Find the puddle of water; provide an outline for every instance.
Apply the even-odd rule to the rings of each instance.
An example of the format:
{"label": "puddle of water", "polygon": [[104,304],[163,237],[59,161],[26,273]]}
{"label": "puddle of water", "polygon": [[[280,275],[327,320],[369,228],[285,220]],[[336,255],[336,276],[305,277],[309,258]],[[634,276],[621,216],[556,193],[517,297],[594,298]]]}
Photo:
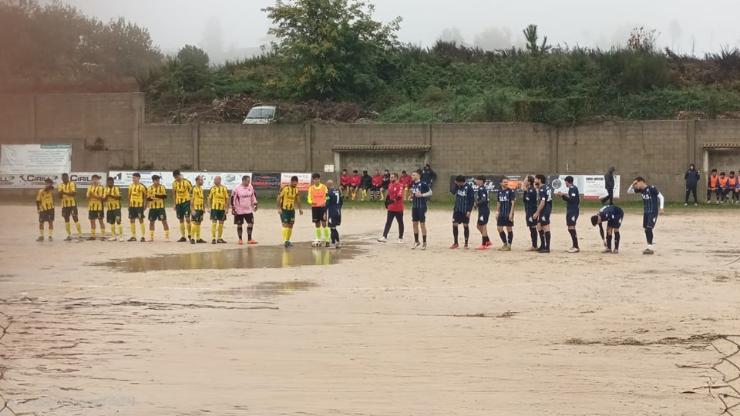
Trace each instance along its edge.
{"label": "puddle of water", "polygon": [[287,295],[296,292],[307,291],[318,286],[318,284],[309,281],[297,280],[283,282],[267,281],[258,283],[258,284],[246,287],[239,287],[220,290],[216,290],[205,292],[210,295],[244,297],[245,295],[257,298],[272,297],[276,297],[282,295]]}
{"label": "puddle of water", "polygon": [[237,269],[284,268],[291,267],[321,265],[329,265],[353,258],[362,252],[359,247],[354,245],[343,246],[340,250],[331,248],[315,249],[307,245],[297,245],[289,249],[277,246],[266,246],[224,250],[209,252],[198,252],[123,259],[94,264],[94,266],[102,266],[125,272],[134,273],[169,270]]}

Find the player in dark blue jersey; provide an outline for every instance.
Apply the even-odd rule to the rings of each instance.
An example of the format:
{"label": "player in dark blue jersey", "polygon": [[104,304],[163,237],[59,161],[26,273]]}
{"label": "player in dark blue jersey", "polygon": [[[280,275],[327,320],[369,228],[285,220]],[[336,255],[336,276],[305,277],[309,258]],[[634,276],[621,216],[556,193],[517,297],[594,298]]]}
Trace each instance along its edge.
{"label": "player in dark blue jersey", "polygon": [[478,176],[475,181],[477,187],[475,195],[475,204],[478,210],[477,223],[477,228],[481,234],[482,238],[482,244],[475,249],[480,250],[487,250],[491,245],[490,239],[488,235],[487,226],[489,219],[490,213],[489,196],[489,192],[485,184],[486,180],[484,176]]}
{"label": "player in dark blue jersey", "polygon": [[566,224],[572,240],[572,247],[566,251],[569,253],[577,253],[580,251],[578,241],[576,229],[577,222],[580,210],[580,196],[578,188],[574,184],[574,178],[570,176],[565,177],[565,182],[567,189],[567,193],[558,193],[567,204],[566,213]]}
{"label": "player in dark blue jersey", "polygon": [[339,233],[337,229],[341,224],[341,212],[343,204],[343,197],[340,189],[336,188],[332,180],[327,180],[326,184],[328,191],[326,204],[328,221],[327,224],[330,229],[331,238],[331,242],[338,250],[340,247],[340,240]]}
{"label": "player in dark blue jersey", "polygon": [[647,247],[642,254],[650,255],[654,254],[653,247],[653,229],[657,223],[658,215],[664,212],[664,196],[658,191],[656,187],[646,183],[645,179],[637,176],[628,190],[628,193],[641,193],[644,207],[643,228],[644,228],[647,242]]}
{"label": "player in dark blue jersey", "polygon": [[508,178],[504,177],[501,182],[497,197],[498,202],[496,214],[497,224],[497,230],[503,244],[499,251],[511,251],[511,245],[513,241],[514,212],[514,208],[516,200],[516,194],[515,190],[509,188]]}
{"label": "player in dark blue jersey", "polygon": [[535,186],[538,191],[538,206],[537,210],[533,216],[534,220],[538,221],[537,226],[541,242],[541,244],[537,251],[540,253],[549,253],[551,236],[550,229],[550,219],[552,208],[552,197],[553,195],[552,188],[546,184],[547,179],[544,175],[540,174],[535,176]]}
{"label": "player in dark blue jersey", "polygon": [[[610,253],[617,254],[619,251],[619,246],[621,238],[620,229],[624,216],[623,210],[619,207],[615,205],[609,205],[601,208],[596,214],[591,217],[591,222],[593,226],[599,226],[600,235],[605,246],[604,253]],[[603,222],[607,223],[606,237],[604,234]],[[614,248],[612,251],[612,236],[614,239]]]}
{"label": "player in dark blue jersey", "polygon": [[534,186],[535,178],[530,175],[525,178],[522,185],[526,224],[530,231],[531,245],[528,251],[537,251],[538,247],[538,235],[537,222],[533,217],[537,210],[539,201],[537,189]]}
{"label": "player in dark blue jersey", "polygon": [[[412,215],[412,219],[415,242],[412,250],[420,247],[424,251],[427,246],[427,231],[425,223],[426,219],[427,203],[427,199],[432,196],[432,191],[429,184],[421,181],[421,169],[412,173],[413,182],[411,186]],[[419,243],[419,228],[421,228],[423,244]]]}
{"label": "player in dark blue jersey", "polygon": [[474,190],[471,184],[467,183],[464,176],[460,175],[456,177],[454,185],[452,187],[451,192],[455,197],[455,203],[453,211],[453,217],[452,221],[453,229],[453,243],[449,248],[454,249],[459,248],[458,239],[459,229],[459,225],[462,224],[464,229],[464,248],[468,250],[469,244],[469,223],[470,217],[475,201],[475,195]]}

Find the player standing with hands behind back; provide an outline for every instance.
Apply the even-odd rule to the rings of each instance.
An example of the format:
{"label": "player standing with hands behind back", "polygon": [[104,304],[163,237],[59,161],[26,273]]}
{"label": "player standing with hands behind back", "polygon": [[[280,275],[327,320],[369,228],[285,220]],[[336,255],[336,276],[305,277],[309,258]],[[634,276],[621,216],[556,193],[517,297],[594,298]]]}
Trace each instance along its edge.
{"label": "player standing with hands behind back", "polygon": [[544,175],[540,174],[535,176],[535,186],[538,190],[538,197],[539,201],[537,210],[533,216],[534,220],[538,221],[537,226],[540,235],[541,245],[537,251],[540,253],[549,253],[551,236],[550,229],[550,217],[552,209],[552,188],[546,184],[547,179]]}
{"label": "player standing with hands behind back", "polygon": [[464,248],[469,249],[469,234],[470,236],[469,225],[470,217],[475,201],[475,195],[474,190],[471,184],[467,183],[464,176],[460,175],[455,178],[455,183],[451,192],[455,197],[455,205],[453,211],[453,238],[454,242],[450,248],[455,249],[459,248],[458,240],[459,224],[463,224],[464,238]]}
{"label": "player standing with hands behind back", "polygon": [[[425,223],[426,219],[427,203],[427,198],[432,197],[432,191],[430,185],[421,180],[421,169],[412,173],[413,182],[411,187],[412,201],[412,220],[415,242],[412,249],[420,248],[425,251],[427,247],[427,232]],[[421,228],[423,242],[422,246],[419,241],[419,225]]]}
{"label": "player standing with hands behind back", "polygon": [[645,233],[648,246],[642,253],[648,255],[654,254],[653,247],[653,229],[657,223],[658,215],[664,212],[664,197],[655,186],[648,185],[643,177],[637,176],[628,190],[628,193],[640,193],[643,200],[644,209],[643,226]]}
{"label": "player standing with hands behind back", "polygon": [[[516,200],[516,192],[509,187],[508,178],[504,177],[501,182],[497,197],[498,201],[496,214],[497,224],[497,230],[502,241],[503,245],[498,251],[511,251],[511,247],[513,242],[513,229],[514,223],[513,219],[514,213],[514,208]],[[506,227],[506,232],[503,231]]]}

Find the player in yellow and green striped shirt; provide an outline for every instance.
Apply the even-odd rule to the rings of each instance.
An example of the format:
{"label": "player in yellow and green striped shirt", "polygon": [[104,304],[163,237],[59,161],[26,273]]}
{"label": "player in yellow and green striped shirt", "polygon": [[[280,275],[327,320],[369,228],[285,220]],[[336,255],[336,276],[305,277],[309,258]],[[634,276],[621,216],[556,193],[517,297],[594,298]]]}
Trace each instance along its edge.
{"label": "player in yellow and green striped shirt", "polygon": [[39,232],[40,234],[36,241],[40,242],[44,241],[44,222],[48,223],[49,235],[48,240],[52,242],[53,226],[54,218],[55,214],[53,193],[54,189],[53,180],[49,178],[45,178],[45,187],[38,192],[36,202],[37,209],[39,216]]}
{"label": "player in yellow and green striped shirt", "polygon": [[130,221],[131,233],[132,235],[128,241],[133,242],[137,241],[137,231],[135,222],[138,218],[140,224],[141,232],[141,242],[145,242],[145,232],[144,213],[148,191],[145,185],[141,184],[140,181],[141,175],[136,171],[132,176],[133,182],[128,188],[128,216]]}
{"label": "player in yellow and green striped shirt", "polygon": [[106,215],[107,222],[110,226],[112,235],[109,241],[123,241],[123,228],[121,222],[121,199],[120,188],[114,185],[114,177],[108,177],[104,191],[104,198],[107,210]]}
{"label": "player in yellow and green striped shirt", "polygon": [[105,232],[104,217],[103,202],[105,195],[104,187],[100,183],[101,177],[96,174],[92,176],[92,184],[88,187],[86,196],[88,201],[88,215],[91,225],[91,235],[88,240],[96,240],[96,221],[100,224],[101,239],[105,239]]}
{"label": "player in yellow and green striped shirt", "polygon": [[165,206],[165,202],[167,197],[167,190],[160,182],[160,175],[153,175],[152,178],[153,184],[148,189],[147,195],[149,211],[148,214],[148,219],[150,223],[150,242],[154,242],[155,222],[158,220],[162,222],[165,234],[165,239],[169,241],[169,227],[167,221]]}
{"label": "player in yellow and green striped shirt", "polygon": [[214,179],[214,184],[210,190],[208,197],[211,211],[210,217],[212,222],[211,234],[212,236],[212,244],[222,243],[221,244],[227,243],[223,239],[223,229],[226,218],[226,205],[229,198],[229,190],[223,185],[221,185],[221,177],[217,175]]}
{"label": "player in yellow and green striped shirt", "polygon": [[61,197],[62,213],[65,223],[65,227],[67,234],[65,241],[72,241],[70,217],[75,224],[78,239],[81,239],[81,227],[79,223],[76,195],[76,184],[70,180],[68,173],[64,173],[62,176],[62,183],[57,187]]}
{"label": "player in yellow and green striped shirt", "polygon": [[300,203],[300,197],[298,187],[298,177],[294,175],[291,179],[290,184],[283,187],[280,192],[277,199],[277,206],[283,228],[282,233],[285,248],[293,246],[290,240],[295,219],[295,210],[297,207],[301,216],[303,213]]}
{"label": "player in yellow and green striped shirt", "polygon": [[201,224],[203,220],[205,208],[204,201],[204,191],[202,187],[204,182],[203,176],[198,176],[196,179],[196,184],[192,191],[192,195],[191,208],[192,212],[191,217],[192,221],[191,223],[190,240],[191,244],[202,243],[206,243],[206,241],[201,238]]}
{"label": "player in yellow and green striped shirt", "polygon": [[[179,170],[175,170],[173,173],[174,181],[172,186],[175,199],[175,206],[176,216],[179,221],[181,237],[177,242],[186,242],[192,239],[190,234],[191,218],[191,192],[193,188],[192,184],[188,179],[184,178]],[[186,231],[188,236],[186,239]]]}

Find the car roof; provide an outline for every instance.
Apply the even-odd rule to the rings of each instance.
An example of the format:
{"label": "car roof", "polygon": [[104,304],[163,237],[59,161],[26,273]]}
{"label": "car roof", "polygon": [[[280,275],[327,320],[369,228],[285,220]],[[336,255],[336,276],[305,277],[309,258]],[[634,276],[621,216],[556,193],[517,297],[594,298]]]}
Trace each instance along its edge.
{"label": "car roof", "polygon": [[276,109],[276,106],[255,106],[250,109]]}

